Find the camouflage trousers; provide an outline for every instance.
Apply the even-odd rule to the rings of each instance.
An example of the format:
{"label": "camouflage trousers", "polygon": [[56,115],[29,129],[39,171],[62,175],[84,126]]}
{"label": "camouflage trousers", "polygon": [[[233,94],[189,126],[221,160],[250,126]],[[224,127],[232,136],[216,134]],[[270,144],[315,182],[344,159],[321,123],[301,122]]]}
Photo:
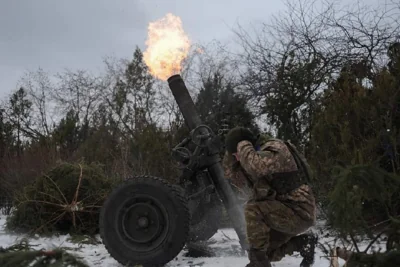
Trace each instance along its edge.
{"label": "camouflage trousers", "polygon": [[279,261],[286,255],[290,255],[294,252],[300,250],[303,245],[300,241],[302,239],[298,235],[304,232],[313,225],[313,221],[306,221],[295,213],[292,209],[281,202],[274,199],[269,200],[257,201],[251,200],[245,204],[245,216],[247,227],[247,237],[250,247],[259,250],[264,250],[268,255],[270,261]]}

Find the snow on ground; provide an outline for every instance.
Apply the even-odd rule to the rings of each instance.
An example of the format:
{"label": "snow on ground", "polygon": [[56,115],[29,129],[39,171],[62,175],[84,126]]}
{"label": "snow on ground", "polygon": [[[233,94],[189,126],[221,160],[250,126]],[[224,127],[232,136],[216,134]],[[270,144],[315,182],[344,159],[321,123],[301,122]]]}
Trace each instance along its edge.
{"label": "snow on ground", "polygon": [[[246,255],[240,255],[240,249],[238,239],[234,229],[220,229],[209,241],[209,247],[216,256],[208,257],[199,257],[195,258],[184,256],[188,252],[186,248],[178,255],[176,259],[170,262],[167,266],[172,267],[176,266],[183,267],[207,266],[212,267],[244,267],[248,262]],[[98,237],[99,245],[85,244],[78,244],[75,242],[71,242],[69,235],[48,238],[36,237],[28,239],[30,244],[36,246],[35,249],[41,249],[68,248],[69,252],[74,254],[83,259],[92,267],[98,266],[107,267],[122,267],[122,265],[118,264],[108,253]],[[12,245],[21,240],[25,236],[6,233],[4,228],[6,216],[0,214],[0,247],[6,247]],[[298,267],[301,261],[300,255],[286,256],[282,261],[271,264],[276,267]],[[321,250],[317,249],[315,259],[314,267],[329,267],[329,262],[324,255]],[[330,241],[326,238],[322,239],[320,236],[320,242],[324,243]],[[314,231],[318,230],[319,226],[317,225]],[[344,263],[340,261],[341,266]]]}

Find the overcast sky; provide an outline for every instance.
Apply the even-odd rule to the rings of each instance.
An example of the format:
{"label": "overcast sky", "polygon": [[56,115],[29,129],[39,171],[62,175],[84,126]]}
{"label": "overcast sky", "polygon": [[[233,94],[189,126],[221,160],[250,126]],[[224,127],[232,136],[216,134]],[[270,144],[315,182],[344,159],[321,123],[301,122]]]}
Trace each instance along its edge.
{"label": "overcast sky", "polygon": [[95,71],[102,68],[102,57],[109,55],[120,57],[131,57],[135,45],[139,45],[143,50],[147,36],[147,27],[149,22],[159,19],[169,12],[182,18],[184,29],[193,42],[206,43],[215,39],[225,41],[230,39],[232,35],[231,27],[238,22],[244,25],[250,22],[267,20],[271,13],[283,8],[281,1],[249,0],[197,0],[70,0],[66,1],[54,0],[0,0],[0,97],[16,88],[17,82],[26,70],[34,70],[40,67],[52,73],[68,68],[72,69],[83,68]]}

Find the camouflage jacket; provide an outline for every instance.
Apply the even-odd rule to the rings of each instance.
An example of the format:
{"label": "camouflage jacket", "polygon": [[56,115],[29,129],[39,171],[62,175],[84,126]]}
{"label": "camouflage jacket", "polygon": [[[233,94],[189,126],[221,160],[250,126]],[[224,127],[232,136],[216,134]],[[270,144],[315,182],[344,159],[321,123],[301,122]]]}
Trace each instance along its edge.
{"label": "camouflage jacket", "polygon": [[238,168],[234,168],[235,160],[233,160],[233,155],[229,155],[227,151],[224,156],[222,164],[223,166],[225,177],[230,180],[230,181],[233,186],[234,191],[238,193],[239,199],[241,202],[245,202],[249,199],[252,194],[252,188],[249,183],[248,184],[247,178],[243,172]]}
{"label": "camouflage jacket", "polygon": [[253,146],[249,141],[241,141],[238,145],[238,155],[242,171],[237,171],[243,174],[236,174],[236,180],[238,175],[243,175],[247,179],[251,180],[252,192],[248,199],[262,200],[265,199],[274,199],[285,202],[295,210],[298,214],[306,219],[315,219],[315,199],[310,185],[303,185],[287,194],[277,194],[272,188],[269,183],[269,175],[278,172],[288,172],[297,170],[297,165],[291,153],[283,141],[279,140],[269,140],[260,147],[260,151],[256,151]]}

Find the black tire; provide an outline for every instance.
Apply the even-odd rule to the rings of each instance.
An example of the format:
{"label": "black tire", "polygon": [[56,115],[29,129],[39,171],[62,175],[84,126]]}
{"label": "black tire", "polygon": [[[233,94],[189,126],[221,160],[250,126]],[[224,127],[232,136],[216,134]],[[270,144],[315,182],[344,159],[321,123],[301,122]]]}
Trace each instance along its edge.
{"label": "black tire", "polygon": [[190,219],[190,213],[187,204],[187,200],[184,194],[176,187],[159,178],[147,176],[139,176],[126,181],[113,190],[105,202],[100,213],[100,235],[107,250],[114,259],[125,266],[130,266],[141,265],[146,267],[151,266],[162,266],[174,259],[180,252],[183,248],[188,238]]}
{"label": "black tire", "polygon": [[191,224],[189,234],[189,242],[208,241],[218,230],[220,226],[223,210],[222,204],[217,195],[213,193],[210,203],[204,204],[200,203],[197,209],[193,211]]}

